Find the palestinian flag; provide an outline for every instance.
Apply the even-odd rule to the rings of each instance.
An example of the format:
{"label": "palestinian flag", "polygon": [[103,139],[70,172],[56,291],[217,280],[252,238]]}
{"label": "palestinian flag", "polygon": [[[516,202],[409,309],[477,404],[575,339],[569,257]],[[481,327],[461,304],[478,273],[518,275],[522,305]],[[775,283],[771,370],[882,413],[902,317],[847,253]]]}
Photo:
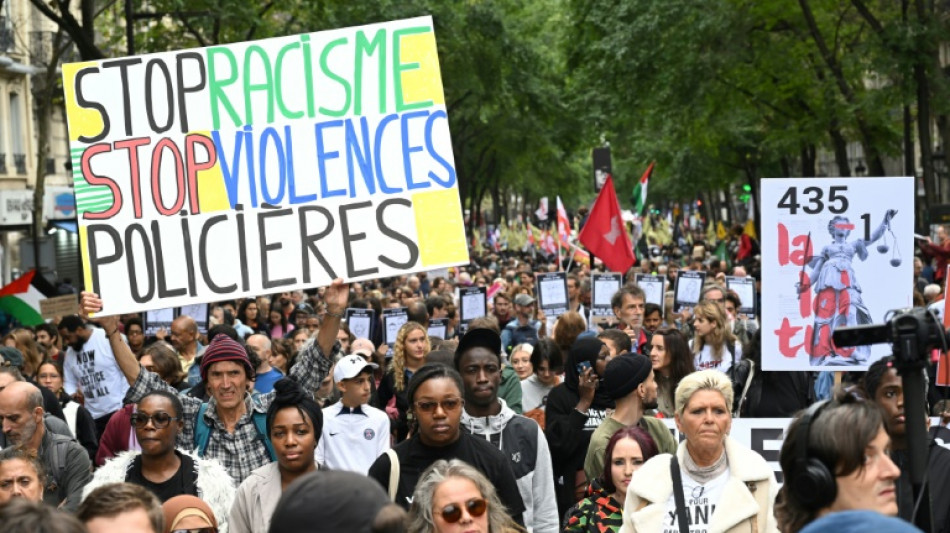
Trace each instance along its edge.
{"label": "palestinian flag", "polygon": [[648,183],[653,171],[655,162],[651,162],[647,169],[644,173],[635,187],[631,199],[634,206],[634,214],[641,215],[646,207],[647,191]]}
{"label": "palestinian flag", "polygon": [[57,290],[44,277],[35,270],[32,270],[0,289],[0,309],[9,314],[24,326],[35,326],[45,322],[40,312],[40,301],[48,298],[57,296]]}

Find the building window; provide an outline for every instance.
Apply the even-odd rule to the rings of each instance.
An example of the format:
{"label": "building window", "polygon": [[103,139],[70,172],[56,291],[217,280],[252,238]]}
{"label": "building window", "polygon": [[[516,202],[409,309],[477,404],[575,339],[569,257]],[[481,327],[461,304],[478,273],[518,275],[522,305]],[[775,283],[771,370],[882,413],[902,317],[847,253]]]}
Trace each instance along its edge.
{"label": "building window", "polygon": [[17,92],[9,92],[11,146],[13,155],[13,159],[17,174],[23,175],[27,173],[25,146],[26,146],[24,117],[23,108],[23,100]]}

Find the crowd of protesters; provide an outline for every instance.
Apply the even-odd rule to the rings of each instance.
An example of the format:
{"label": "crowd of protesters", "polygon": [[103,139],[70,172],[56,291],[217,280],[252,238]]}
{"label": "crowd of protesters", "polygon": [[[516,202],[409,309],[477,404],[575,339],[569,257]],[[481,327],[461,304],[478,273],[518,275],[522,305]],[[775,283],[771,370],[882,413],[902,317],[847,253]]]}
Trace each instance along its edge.
{"label": "crowd of protesters", "polygon": [[[763,333],[756,317],[737,313],[744,303],[724,285],[724,275],[761,277],[755,243],[738,227],[718,253],[698,235],[663,247],[644,237],[641,257],[611,300],[613,317],[591,317],[591,264],[571,262],[567,278],[568,310],[548,318],[538,306],[535,274],[563,270],[566,265],[535,251],[473,253],[471,265],[441,271],[273,294],[210,304],[207,323],[182,314],[166,329],[152,330],[139,314],[98,317],[99,295],[82,293],[80,315],[10,332],[2,341],[0,373],[0,521],[5,531],[244,532],[291,531],[646,531],[915,531],[918,507],[907,476],[907,445],[902,382],[890,357],[873,364],[869,372],[845,374],[837,387],[818,373],[761,371]],[[946,447],[950,408],[931,378],[930,405],[942,424],[932,428],[929,464],[930,531],[950,532],[950,451]],[[729,435],[734,417],[793,418],[780,455],[785,484],[779,485],[766,459]],[[939,268],[950,256],[950,237],[924,246],[915,262],[915,303],[934,307],[941,297]],[[708,277],[699,305],[681,314],[672,313],[672,290],[679,272],[703,269]],[[458,289],[481,286],[490,294],[486,316],[461,323]],[[631,279],[640,271],[667,279],[665,313]],[[347,308],[373,309],[374,319],[365,338],[354,337],[344,319]],[[381,311],[405,307],[409,319],[387,345]],[[430,320],[446,319],[444,334],[432,335]],[[678,444],[663,419],[673,419],[683,439]]]}

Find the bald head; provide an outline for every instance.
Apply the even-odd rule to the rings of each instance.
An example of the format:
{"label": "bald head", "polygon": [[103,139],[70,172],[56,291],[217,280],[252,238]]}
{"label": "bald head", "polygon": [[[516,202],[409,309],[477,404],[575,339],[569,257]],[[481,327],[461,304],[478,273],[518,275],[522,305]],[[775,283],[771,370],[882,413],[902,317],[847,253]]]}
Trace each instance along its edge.
{"label": "bald head", "polygon": [[8,442],[13,445],[23,445],[34,450],[38,448],[43,436],[43,398],[39,389],[34,385],[28,382],[15,382],[6,386],[0,393],[0,420],[2,420],[2,430]]}
{"label": "bald head", "polygon": [[194,353],[197,346],[198,329],[196,323],[192,317],[185,315],[181,315],[172,322],[171,329],[171,341],[176,350],[180,353]]}

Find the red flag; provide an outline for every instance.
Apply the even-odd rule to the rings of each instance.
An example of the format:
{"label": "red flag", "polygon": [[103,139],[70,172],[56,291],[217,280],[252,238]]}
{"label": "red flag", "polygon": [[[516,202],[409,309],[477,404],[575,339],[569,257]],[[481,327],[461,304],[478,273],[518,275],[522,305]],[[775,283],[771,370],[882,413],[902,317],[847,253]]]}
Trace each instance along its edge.
{"label": "red flag", "polygon": [[612,179],[609,175],[595,202],[585,225],[578,237],[579,241],[594,255],[601,259],[610,271],[624,273],[635,263],[635,258],[630,241],[624,228],[624,224],[613,184]]}

